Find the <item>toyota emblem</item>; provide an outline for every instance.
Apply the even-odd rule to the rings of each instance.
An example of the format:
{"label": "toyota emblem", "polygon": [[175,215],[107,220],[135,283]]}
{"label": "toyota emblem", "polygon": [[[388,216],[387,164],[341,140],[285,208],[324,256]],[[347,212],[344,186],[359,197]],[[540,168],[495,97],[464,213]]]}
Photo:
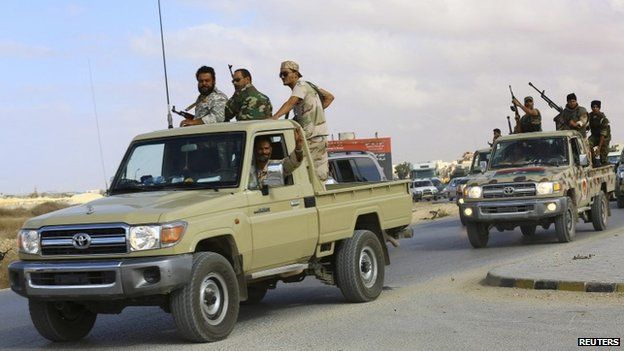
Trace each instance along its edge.
{"label": "toyota emblem", "polygon": [[72,238],[72,242],[73,246],[77,249],[88,249],[91,243],[91,236],[85,233],[76,233]]}
{"label": "toyota emblem", "polygon": [[515,189],[512,187],[506,187],[503,189],[503,193],[506,195],[510,195],[514,193]]}

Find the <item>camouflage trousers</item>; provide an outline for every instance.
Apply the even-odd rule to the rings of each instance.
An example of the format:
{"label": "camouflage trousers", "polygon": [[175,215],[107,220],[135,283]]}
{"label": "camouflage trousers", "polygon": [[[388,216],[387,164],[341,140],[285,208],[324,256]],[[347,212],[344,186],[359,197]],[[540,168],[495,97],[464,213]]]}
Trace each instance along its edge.
{"label": "camouflage trousers", "polygon": [[329,171],[328,166],[327,143],[327,136],[319,136],[308,139],[308,145],[317,175],[323,184],[327,180]]}
{"label": "camouflage trousers", "polygon": [[[610,140],[605,140],[603,146],[598,152],[601,164],[604,165],[608,164],[609,141]],[[594,151],[594,147],[597,147],[600,143],[600,137],[595,137],[591,136],[588,138],[588,142],[593,155]],[[595,154],[594,157],[596,156]]]}

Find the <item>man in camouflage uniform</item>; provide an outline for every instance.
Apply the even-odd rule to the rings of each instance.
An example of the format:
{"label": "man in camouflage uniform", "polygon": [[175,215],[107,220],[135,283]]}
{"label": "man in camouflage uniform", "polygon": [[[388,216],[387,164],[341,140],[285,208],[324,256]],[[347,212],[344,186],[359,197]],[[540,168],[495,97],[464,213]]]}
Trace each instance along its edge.
{"label": "man in camouflage uniform", "polygon": [[228,121],[235,117],[238,121],[266,119],[272,117],[272,106],[269,98],[257,90],[252,84],[252,78],[250,72],[246,69],[238,69],[234,72],[232,82],[235,89],[233,96],[227,101],[225,109],[225,120]]}
{"label": "man in camouflage uniform", "polygon": [[280,77],[284,85],[289,86],[292,90],[291,96],[275,114],[272,118],[276,119],[287,114],[292,109],[294,109],[294,120],[300,124],[304,130],[317,175],[322,182],[326,181],[329,173],[327,155],[327,130],[324,110],[330,105],[334,98],[332,94],[308,82],[300,80],[302,76],[299,70],[299,65],[292,61],[286,61],[281,63],[280,72]]}
{"label": "man in camouflage uniform", "polygon": [[592,111],[589,115],[589,127],[591,134],[588,140],[594,159],[596,151],[599,152],[601,166],[608,164],[608,158],[609,144],[611,139],[610,126],[609,121],[605,115],[605,114],[600,111],[601,107],[601,101],[595,100],[591,102],[591,107]]}
{"label": "man in camouflage uniform", "polygon": [[201,66],[196,73],[196,77],[198,84],[199,95],[195,103],[185,109],[187,111],[194,107],[195,111],[194,119],[186,119],[180,122],[180,127],[195,125],[223,122],[225,121],[225,105],[227,101],[227,96],[215,87],[216,81],[215,72],[213,67]]}
{"label": "man in camouflage uniform", "polygon": [[[271,139],[267,136],[260,136],[255,139],[254,144],[255,163],[252,165],[248,185],[248,189],[258,189],[260,184],[267,178],[268,166],[272,153]],[[295,142],[295,150],[279,162],[282,164],[285,176],[291,175],[293,171],[299,167],[303,159],[303,145],[304,139],[298,128],[294,130]]]}
{"label": "man in camouflage uniform", "polygon": [[537,132],[542,131],[541,120],[541,115],[538,109],[534,108],[534,104],[533,99],[530,95],[524,98],[524,105],[520,104],[520,102],[514,97],[512,100],[513,104],[523,110],[526,113],[520,118],[516,107],[516,124],[515,133],[520,133]]}
{"label": "man in camouflage uniform", "polygon": [[[573,93],[567,95],[567,103],[564,110],[561,115],[563,121],[562,125],[558,127],[558,130],[576,130],[580,132],[585,139],[586,137],[586,130],[588,122],[588,116],[587,111],[585,108],[578,105],[576,95]],[[558,115],[555,119],[559,117]]]}

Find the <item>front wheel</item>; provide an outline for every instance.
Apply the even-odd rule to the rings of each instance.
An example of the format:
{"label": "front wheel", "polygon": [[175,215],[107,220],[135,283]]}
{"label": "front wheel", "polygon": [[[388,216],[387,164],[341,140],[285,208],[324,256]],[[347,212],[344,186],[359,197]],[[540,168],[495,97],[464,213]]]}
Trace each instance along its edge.
{"label": "front wheel", "polygon": [[226,338],[233,329],[238,317],[239,307],[239,292],[237,278],[231,265],[225,257],[213,252],[201,252],[194,255],[190,282],[180,289],[173,292],[171,296],[171,309],[175,323],[178,329],[185,338],[193,342],[209,342],[216,341]]}
{"label": "front wheel", "polygon": [[29,310],[32,321],[35,327],[40,334],[47,339],[53,341],[74,341],[79,340],[86,336],[92,329],[96,320],[97,314],[88,310],[85,306],[70,302],[49,302],[29,299]]}
{"label": "front wheel", "polygon": [[608,206],[608,202],[607,198],[604,193],[605,192],[600,191],[594,199],[592,204],[591,211],[592,223],[595,231],[602,231],[607,228]]}
{"label": "front wheel", "polygon": [[485,223],[471,222],[466,225],[468,237],[471,244],[474,248],[482,248],[486,247],[489,239],[489,225]]}
{"label": "front wheel", "polygon": [[335,271],[337,284],[347,301],[352,302],[366,302],[376,299],[381,293],[383,286],[385,270],[385,264],[384,255],[380,241],[373,232],[366,230],[356,230],[351,238],[344,240],[341,244],[336,257],[336,264]]}
{"label": "front wheel", "polygon": [[555,222],[555,228],[557,236],[559,242],[567,242],[571,241],[575,237],[576,231],[576,207],[571,198],[567,198],[565,208],[563,213],[556,217]]}

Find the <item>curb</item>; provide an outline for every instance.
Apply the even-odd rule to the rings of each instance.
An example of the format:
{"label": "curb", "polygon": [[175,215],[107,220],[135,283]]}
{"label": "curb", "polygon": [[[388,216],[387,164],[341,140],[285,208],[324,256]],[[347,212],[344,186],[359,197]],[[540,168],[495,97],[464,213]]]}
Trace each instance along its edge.
{"label": "curb", "polygon": [[485,279],[485,284],[497,287],[503,287],[529,289],[542,290],[558,290],[569,291],[592,292],[611,293],[615,292],[624,293],[624,283],[587,282],[556,280],[536,280],[520,278],[512,278],[500,276],[489,271]]}

